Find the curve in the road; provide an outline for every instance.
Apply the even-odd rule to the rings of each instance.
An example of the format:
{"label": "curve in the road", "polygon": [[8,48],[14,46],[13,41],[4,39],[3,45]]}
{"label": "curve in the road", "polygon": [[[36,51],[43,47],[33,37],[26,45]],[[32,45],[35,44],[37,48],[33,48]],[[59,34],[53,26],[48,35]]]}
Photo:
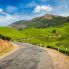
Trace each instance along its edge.
{"label": "curve in the road", "polygon": [[51,57],[48,55],[47,51],[44,50],[40,48],[30,44],[22,43],[14,43],[20,46],[20,49],[19,49],[15,52],[12,54],[11,54],[7,57],[6,57],[0,61],[0,69],[54,69],[52,63]]}

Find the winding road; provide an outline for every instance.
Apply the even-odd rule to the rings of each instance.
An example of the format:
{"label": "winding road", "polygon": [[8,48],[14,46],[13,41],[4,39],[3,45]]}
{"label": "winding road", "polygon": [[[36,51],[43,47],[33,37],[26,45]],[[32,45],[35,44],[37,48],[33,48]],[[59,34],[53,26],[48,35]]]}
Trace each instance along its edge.
{"label": "winding road", "polygon": [[[13,53],[4,58],[5,59],[0,60],[0,69],[54,69],[54,65],[53,65],[51,56],[47,53],[49,52],[44,49],[30,44],[25,43],[15,42],[14,44],[18,45],[19,47],[19,49]],[[59,67],[59,69],[60,69],[60,68]]]}
{"label": "winding road", "polygon": [[[7,57],[6,57],[0,61],[0,69],[38,69],[36,68],[40,69],[53,69],[53,65],[51,63],[51,59],[47,52],[44,50],[40,48],[33,45],[28,44],[24,43],[15,43],[20,46],[20,49],[19,49],[14,53],[10,55]],[[43,60],[44,58],[44,62]],[[46,54],[46,55],[45,56],[45,54]],[[45,64],[44,65],[44,63],[45,63]],[[45,67],[46,68],[44,68],[44,67]]]}

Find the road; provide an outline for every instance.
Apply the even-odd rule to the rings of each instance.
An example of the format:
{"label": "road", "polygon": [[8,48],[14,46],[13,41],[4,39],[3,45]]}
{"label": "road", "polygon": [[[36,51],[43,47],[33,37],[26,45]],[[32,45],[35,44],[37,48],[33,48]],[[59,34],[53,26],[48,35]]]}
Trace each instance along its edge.
{"label": "road", "polygon": [[52,60],[47,51],[43,49],[36,46],[30,44],[17,42],[18,43],[14,43],[19,46],[21,47],[17,50],[17,51],[13,53],[1,60],[0,61],[0,69],[54,69],[53,65],[52,64]]}

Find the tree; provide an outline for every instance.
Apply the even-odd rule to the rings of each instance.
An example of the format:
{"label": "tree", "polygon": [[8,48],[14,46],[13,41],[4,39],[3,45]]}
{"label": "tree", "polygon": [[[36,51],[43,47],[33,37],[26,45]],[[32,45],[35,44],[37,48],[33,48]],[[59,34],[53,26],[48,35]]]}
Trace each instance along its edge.
{"label": "tree", "polygon": [[[54,34],[56,34],[56,30],[55,29],[51,32]],[[52,37],[53,39],[53,34]]]}
{"label": "tree", "polygon": [[55,28],[52,32],[53,33],[55,34],[56,32]]}

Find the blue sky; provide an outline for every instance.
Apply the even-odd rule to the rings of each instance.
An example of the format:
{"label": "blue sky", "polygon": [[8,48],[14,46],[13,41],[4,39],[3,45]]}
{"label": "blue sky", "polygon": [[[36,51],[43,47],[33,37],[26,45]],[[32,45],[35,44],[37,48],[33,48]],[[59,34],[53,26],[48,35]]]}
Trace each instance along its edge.
{"label": "blue sky", "polygon": [[4,26],[19,20],[29,20],[36,17],[43,16],[45,14],[53,14],[65,16],[69,16],[69,0],[0,0],[0,26]]}

